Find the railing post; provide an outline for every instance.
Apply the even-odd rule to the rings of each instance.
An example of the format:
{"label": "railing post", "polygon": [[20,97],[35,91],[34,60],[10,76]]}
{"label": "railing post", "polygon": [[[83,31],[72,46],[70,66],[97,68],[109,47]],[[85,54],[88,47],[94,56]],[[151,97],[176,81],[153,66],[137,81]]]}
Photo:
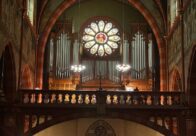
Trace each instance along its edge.
{"label": "railing post", "polygon": [[22,104],[24,99],[24,95],[22,91],[20,89],[18,92],[18,101],[21,105]]}
{"label": "railing post", "polygon": [[187,100],[185,96],[185,92],[181,92],[180,97],[180,104],[185,106],[186,105],[187,107]]}
{"label": "railing post", "polygon": [[103,91],[97,91],[97,114],[100,115],[104,115],[106,112],[106,93]]}
{"label": "railing post", "polygon": [[186,136],[186,121],[185,116],[183,111],[180,116],[179,114],[178,121],[178,135],[181,136]]}
{"label": "railing post", "polygon": [[17,127],[17,136],[24,136],[24,114],[20,111],[19,110],[16,114],[16,124],[18,124]]}

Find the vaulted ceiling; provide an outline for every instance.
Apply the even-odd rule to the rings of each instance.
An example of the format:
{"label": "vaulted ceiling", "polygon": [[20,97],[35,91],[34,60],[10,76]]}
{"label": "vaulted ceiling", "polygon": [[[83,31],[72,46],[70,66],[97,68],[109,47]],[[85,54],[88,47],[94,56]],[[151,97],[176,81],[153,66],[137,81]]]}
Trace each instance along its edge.
{"label": "vaulted ceiling", "polygon": [[[43,1],[38,1],[38,14],[39,12],[38,18],[38,22],[37,27],[38,25],[39,32],[42,32],[46,26],[49,20],[57,9],[58,11],[64,2],[69,2],[71,3],[67,6],[69,7],[65,9],[65,11],[72,7],[73,6],[77,6],[78,2],[81,6],[82,5],[88,2],[88,3],[92,3],[98,0],[83,0],[79,1],[75,0],[65,0],[67,1],[61,0],[56,1],[50,0],[47,0]],[[164,2],[160,0],[147,0],[149,1],[144,0],[140,0],[141,4],[147,9],[156,21],[157,25],[158,23],[159,28],[164,35],[166,28],[166,18],[165,13],[166,9],[165,2]],[[124,4],[126,4],[132,8],[134,8],[133,7],[137,9],[133,4],[130,3],[134,2],[133,3],[137,0],[127,0],[129,1],[121,0],[110,0],[113,1],[120,2],[124,1]],[[99,0],[100,4],[102,1],[103,3],[107,1],[101,0],[101,1]],[[105,12],[107,12],[106,10]]]}

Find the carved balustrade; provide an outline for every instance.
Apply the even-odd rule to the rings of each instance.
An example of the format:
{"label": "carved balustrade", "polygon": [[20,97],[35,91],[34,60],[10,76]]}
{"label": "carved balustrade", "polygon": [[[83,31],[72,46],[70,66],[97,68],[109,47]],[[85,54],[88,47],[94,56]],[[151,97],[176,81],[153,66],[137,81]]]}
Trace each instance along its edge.
{"label": "carved balustrade", "polygon": [[20,90],[20,95],[21,93],[20,99],[20,103],[26,105],[24,104],[35,105],[60,105],[64,106],[68,105],[81,106],[81,105],[86,106],[95,106],[98,104],[103,104],[107,106],[107,107],[112,106],[125,106],[129,107],[138,106],[150,107],[155,106],[167,107],[176,106],[183,106],[183,104],[185,104],[184,94],[180,92],[138,92],[116,91],[71,91],[49,90]]}

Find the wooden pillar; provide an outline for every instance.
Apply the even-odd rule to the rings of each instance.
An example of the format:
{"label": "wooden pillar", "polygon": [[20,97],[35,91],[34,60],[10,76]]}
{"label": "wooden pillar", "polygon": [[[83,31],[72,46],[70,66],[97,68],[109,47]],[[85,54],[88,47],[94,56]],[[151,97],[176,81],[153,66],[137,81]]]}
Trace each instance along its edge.
{"label": "wooden pillar", "polygon": [[153,55],[154,53],[153,58],[154,63],[153,68],[153,76],[155,77],[151,77],[155,79],[153,81],[154,85],[154,89],[153,87],[154,91],[159,91],[160,89],[160,60],[159,62],[160,58],[159,56],[158,45],[157,44],[154,36],[152,36],[153,46]]}
{"label": "wooden pillar", "polygon": [[43,78],[43,88],[48,90],[49,86],[49,71],[50,57],[50,39],[49,39],[46,46],[44,56],[44,63]]}
{"label": "wooden pillar", "polygon": [[196,132],[196,118],[189,118],[191,119],[187,119],[186,122],[186,136],[195,136]]}
{"label": "wooden pillar", "polygon": [[[178,126],[178,136],[186,136],[186,122],[185,116],[183,114],[185,113],[179,113],[182,114],[178,116],[178,124],[177,122]],[[187,135],[187,136],[191,136],[189,135]]]}
{"label": "wooden pillar", "polygon": [[154,42],[153,38],[152,37],[152,91],[155,91],[155,52],[154,45],[155,47]]}
{"label": "wooden pillar", "polygon": [[17,112],[16,120],[17,128],[17,136],[24,136],[24,131],[25,119],[24,121],[25,117],[24,114],[21,112]]}

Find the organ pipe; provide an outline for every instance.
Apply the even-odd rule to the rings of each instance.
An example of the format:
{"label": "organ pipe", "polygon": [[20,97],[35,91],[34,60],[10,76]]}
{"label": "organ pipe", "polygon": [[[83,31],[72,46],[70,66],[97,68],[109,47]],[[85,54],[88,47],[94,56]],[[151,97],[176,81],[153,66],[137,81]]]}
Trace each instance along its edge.
{"label": "organ pipe", "polygon": [[[87,68],[84,72],[83,70],[82,82],[85,82],[89,80],[98,79],[99,75],[100,77],[100,71],[101,73],[102,79],[108,79],[114,82],[119,82],[120,80],[120,75],[118,71],[116,69],[116,64],[120,63],[117,61],[105,61],[101,60],[101,61],[99,60],[95,61],[87,60],[83,60],[82,62],[86,67]],[[102,77],[106,75],[109,75],[105,77]]]}
{"label": "organ pipe", "polygon": [[152,68],[152,40],[149,40],[148,49],[148,56],[149,60],[148,58],[149,62],[148,64],[150,69]]}
{"label": "organ pipe", "polygon": [[129,48],[128,50],[129,46],[128,42],[129,41],[125,40],[123,42],[123,63],[128,64],[128,60]]}
{"label": "organ pipe", "polygon": [[146,66],[146,60],[149,60],[146,57],[146,45],[145,40],[143,34],[142,35],[139,31],[134,35],[133,39],[131,47],[132,47],[132,53],[131,57],[132,67],[131,74],[132,78],[138,79],[142,79],[146,78],[147,75],[146,70],[147,69]]}
{"label": "organ pipe", "polygon": [[61,64],[61,75],[62,73],[61,78],[64,78],[65,76],[65,72],[66,68],[64,64],[65,63],[64,59],[65,61],[65,56],[64,58],[65,53],[64,44],[65,46],[64,41],[65,39],[64,38],[65,34],[63,33],[65,32],[61,33],[61,43],[62,49],[61,54],[62,52],[61,57],[62,55],[61,59],[62,57],[61,61],[62,59]]}
{"label": "organ pipe", "polygon": [[64,78],[68,78],[70,75],[70,50],[71,42],[68,36],[69,35],[64,32],[61,32],[57,37],[55,41],[57,42],[50,42],[50,64],[48,65],[55,67],[54,69],[53,67],[53,73],[54,73],[56,78],[60,78],[60,79]]}
{"label": "organ pipe", "polygon": [[56,77],[58,77],[59,68],[58,64],[59,66],[59,52],[58,54],[59,50],[59,39],[57,39],[57,51],[56,55],[57,53],[56,62]]}
{"label": "organ pipe", "polygon": [[73,60],[74,64],[79,64],[79,44],[78,40],[76,40],[74,41],[73,50]]}
{"label": "organ pipe", "polygon": [[[62,42],[62,47],[63,45],[62,53],[63,51],[62,58],[63,58],[62,62],[62,66],[64,69],[65,70],[66,70],[65,59],[65,53],[66,47],[65,49],[66,45],[65,47],[66,43],[65,45],[66,38],[65,40],[65,34],[63,32],[62,39],[63,37]],[[63,77],[65,77],[65,71],[63,74]]]}
{"label": "organ pipe", "polygon": [[62,65],[63,61],[63,47],[62,43],[63,39],[62,36],[62,32],[60,35],[60,78],[62,78],[63,73],[63,69]]}
{"label": "organ pipe", "polygon": [[149,79],[149,66],[148,61],[149,63],[148,52],[148,39],[147,37],[145,48],[145,55],[146,61],[145,62],[146,72],[145,70],[146,74],[146,79]]}
{"label": "organ pipe", "polygon": [[86,66],[87,69],[84,71],[83,70],[82,82],[89,81],[87,80],[92,80],[93,79],[93,75],[94,63],[93,61],[85,60],[84,59],[82,63]]}
{"label": "organ pipe", "polygon": [[52,71],[53,69],[53,65],[54,51],[54,39],[51,39],[50,42],[50,46],[49,50],[50,54],[49,57],[50,55],[49,61],[50,59],[49,64],[49,70]]}

